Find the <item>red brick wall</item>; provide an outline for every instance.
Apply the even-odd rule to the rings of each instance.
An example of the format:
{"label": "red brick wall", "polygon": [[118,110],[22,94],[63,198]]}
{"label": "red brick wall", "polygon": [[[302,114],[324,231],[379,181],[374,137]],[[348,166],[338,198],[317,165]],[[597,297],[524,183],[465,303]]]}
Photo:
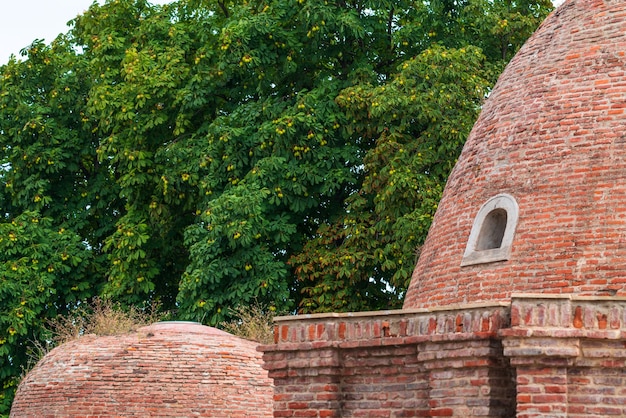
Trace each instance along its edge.
{"label": "red brick wall", "polygon": [[[569,369],[567,374],[568,394],[568,418],[586,418],[592,416],[626,416],[626,370],[623,360],[608,367],[573,367]],[[621,342],[618,349],[623,349],[623,342]],[[608,346],[607,342],[601,342],[604,347]]]}
{"label": "red brick wall", "polygon": [[452,309],[428,309],[278,318],[274,344],[260,347],[268,374],[262,370],[255,344],[208,327],[185,324],[162,324],[123,336],[105,337],[87,336],[53,350],[26,378],[19,388],[12,412],[12,417],[180,416],[208,416],[217,418],[260,417],[513,417],[549,417],[626,416],[626,298],[534,295],[513,295],[511,303],[465,305]]}
{"label": "red brick wall", "polygon": [[[420,256],[405,303],[405,308],[413,308],[497,300],[507,301],[512,293],[521,292],[558,294],[625,295],[626,278],[626,169],[626,1],[571,0],[550,16],[510,63],[486,103],[447,185],[428,237]],[[508,193],[517,199],[520,214],[510,260],[460,268],[461,261],[474,217],[483,203],[499,193]]]}
{"label": "red brick wall", "polygon": [[209,327],[183,323],[161,323],[140,330],[136,333],[107,337],[85,336],[54,349],[31,371],[20,385],[11,412],[12,417],[142,417],[208,417],[253,418],[272,417],[273,384],[261,366],[261,355],[256,350],[256,344]]}
{"label": "red brick wall", "polygon": [[521,366],[517,368],[517,418],[548,417],[567,417],[568,405],[567,367],[535,367]]}
{"label": "red brick wall", "polygon": [[514,296],[511,308],[511,328],[501,330],[505,354],[516,371],[517,381],[517,417],[561,417],[578,418],[594,416],[626,416],[626,300],[622,298],[551,297],[539,295]]}
{"label": "red brick wall", "polygon": [[439,310],[399,311],[372,313],[318,315],[280,318],[276,326],[275,345],[263,346],[265,366],[275,383],[274,417],[412,417],[445,416],[481,417],[511,416],[515,412],[513,378],[502,353],[502,348],[496,332],[508,323],[507,309],[498,305],[485,305],[450,311]]}
{"label": "red brick wall", "polygon": [[593,416],[626,416],[626,298],[535,295],[513,295],[512,304],[459,306],[455,309],[427,309],[373,313],[316,315],[278,318],[274,345],[260,347],[270,376],[275,379],[274,417],[428,417],[445,416],[466,417],[579,418]]}

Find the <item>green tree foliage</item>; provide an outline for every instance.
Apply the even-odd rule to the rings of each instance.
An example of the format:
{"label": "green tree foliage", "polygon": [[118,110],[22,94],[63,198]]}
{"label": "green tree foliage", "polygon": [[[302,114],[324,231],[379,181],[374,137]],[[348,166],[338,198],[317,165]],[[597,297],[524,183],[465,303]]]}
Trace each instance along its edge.
{"label": "green tree foliage", "polygon": [[481,74],[485,59],[479,49],[472,47],[453,49],[433,46],[416,57],[404,61],[398,74],[382,86],[360,85],[343,90],[336,100],[352,120],[351,127],[360,137],[374,143],[363,158],[363,181],[359,190],[346,199],[347,207],[341,218],[319,227],[318,236],[306,242],[304,250],[291,259],[299,278],[304,282],[302,308],[307,311],[334,311],[371,309],[397,306],[401,292],[392,292],[389,288],[406,290],[415,262],[416,252],[426,235],[447,177],[466,138],[489,86],[488,81]]}
{"label": "green tree foliage", "polygon": [[156,302],[179,317],[219,325],[239,306],[256,302],[281,311],[310,312],[398,307],[448,174],[498,72],[551,9],[550,1],[470,0],[386,1],[358,0],[184,0],[157,7],[144,0],[111,0],[95,5],[72,22],[71,30],[48,45],[37,41],[0,68],[0,377],[3,383],[1,412],[8,410],[28,341],[41,339],[45,320],[99,296],[131,307]]}

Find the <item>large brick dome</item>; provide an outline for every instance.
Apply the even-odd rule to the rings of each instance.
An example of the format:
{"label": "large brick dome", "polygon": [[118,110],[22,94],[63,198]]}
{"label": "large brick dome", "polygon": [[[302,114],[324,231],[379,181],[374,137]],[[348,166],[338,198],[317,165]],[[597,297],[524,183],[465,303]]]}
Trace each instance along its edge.
{"label": "large brick dome", "polygon": [[481,114],[451,175],[414,273],[404,307],[417,308],[489,301],[509,301],[512,293],[537,293],[591,295],[626,295],[626,2],[619,0],[569,0],[551,14],[509,64],[485,104]]}
{"label": "large brick dome", "polygon": [[85,336],[57,347],[45,356],[20,384],[11,411],[12,417],[174,417],[200,417],[259,418],[272,416],[273,384],[261,365],[261,355],[256,350],[256,343],[239,338],[217,329],[192,323],[158,323],[130,334],[113,336]]}

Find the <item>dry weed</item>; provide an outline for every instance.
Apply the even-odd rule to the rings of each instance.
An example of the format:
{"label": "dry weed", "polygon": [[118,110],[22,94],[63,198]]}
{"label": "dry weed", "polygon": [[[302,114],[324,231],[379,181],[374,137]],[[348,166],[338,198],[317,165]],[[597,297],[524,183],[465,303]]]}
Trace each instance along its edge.
{"label": "dry weed", "polygon": [[160,320],[162,316],[158,311],[158,305],[154,304],[144,311],[134,307],[124,310],[119,305],[107,300],[96,298],[90,307],[77,309],[69,316],[60,316],[48,323],[55,346],[76,339],[83,335],[91,334],[100,335],[118,335],[127,333]]}
{"label": "dry weed", "polygon": [[273,324],[275,312],[256,304],[248,306],[241,306],[231,311],[236,319],[221,324],[223,329],[228,332],[237,336],[264,344],[269,344],[273,342],[274,336],[274,326]]}
{"label": "dry weed", "polygon": [[145,311],[132,307],[125,311],[119,305],[107,300],[96,298],[89,307],[75,309],[71,315],[61,316],[48,321],[44,331],[45,337],[41,340],[30,340],[27,349],[27,362],[22,371],[20,380],[24,378],[33,367],[53,348],[66,342],[71,341],[88,334],[105,335],[118,335],[131,332],[139,328],[161,320],[165,314],[159,312],[159,304],[152,304]]}

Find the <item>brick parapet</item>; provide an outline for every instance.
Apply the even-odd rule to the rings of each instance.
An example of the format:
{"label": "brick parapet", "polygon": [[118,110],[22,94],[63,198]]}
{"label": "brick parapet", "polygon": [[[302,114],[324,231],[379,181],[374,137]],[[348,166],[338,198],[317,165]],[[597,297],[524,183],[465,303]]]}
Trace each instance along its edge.
{"label": "brick parapet", "polygon": [[617,339],[626,337],[626,298],[606,297],[590,297],[570,295],[562,295],[556,296],[532,295],[513,295],[511,306],[511,329],[502,330],[500,334],[512,336],[516,334],[523,336],[541,335],[546,336],[588,338],[604,338]]}
{"label": "brick parapet", "polygon": [[275,383],[275,416],[349,417],[458,416],[577,417],[596,415],[626,415],[626,384],[626,299],[611,297],[583,297],[567,295],[514,294],[510,305],[502,303],[459,306],[447,309],[427,309],[347,314],[326,314],[278,318],[276,325],[276,344],[259,347],[264,353],[265,366]]}
{"label": "brick parapet", "polygon": [[278,318],[275,329],[275,344],[258,347],[264,354],[265,367],[275,381],[274,416],[351,417],[450,416],[505,416],[514,412],[512,378],[498,339],[498,331],[509,324],[508,306],[502,303],[461,306],[451,309],[428,309],[347,314],[325,314]]}
{"label": "brick parapet", "polygon": [[504,354],[511,358],[511,364],[541,363],[552,364],[559,362],[565,365],[572,365],[577,362],[587,361],[601,351],[601,356],[612,356],[626,354],[626,350],[621,354],[603,349],[597,350],[586,348],[598,341],[601,347],[608,347],[607,340],[621,341],[626,340],[626,298],[602,297],[583,297],[570,295],[562,296],[532,295],[513,295],[511,306],[511,327],[499,330],[499,335],[503,338]]}
{"label": "brick parapet", "polygon": [[337,314],[322,314],[280,317],[276,318],[274,337],[275,345],[263,346],[262,351],[299,349],[300,350],[317,349],[329,346],[344,348],[350,348],[379,345],[411,344],[428,341],[448,341],[486,338],[497,335],[497,331],[509,325],[508,304],[504,303],[467,305],[444,309],[420,309]]}
{"label": "brick parapet", "polygon": [[513,295],[511,306],[511,328],[500,330],[504,354],[515,368],[517,418],[546,417],[574,417],[626,415],[626,347],[626,298],[535,295]]}

